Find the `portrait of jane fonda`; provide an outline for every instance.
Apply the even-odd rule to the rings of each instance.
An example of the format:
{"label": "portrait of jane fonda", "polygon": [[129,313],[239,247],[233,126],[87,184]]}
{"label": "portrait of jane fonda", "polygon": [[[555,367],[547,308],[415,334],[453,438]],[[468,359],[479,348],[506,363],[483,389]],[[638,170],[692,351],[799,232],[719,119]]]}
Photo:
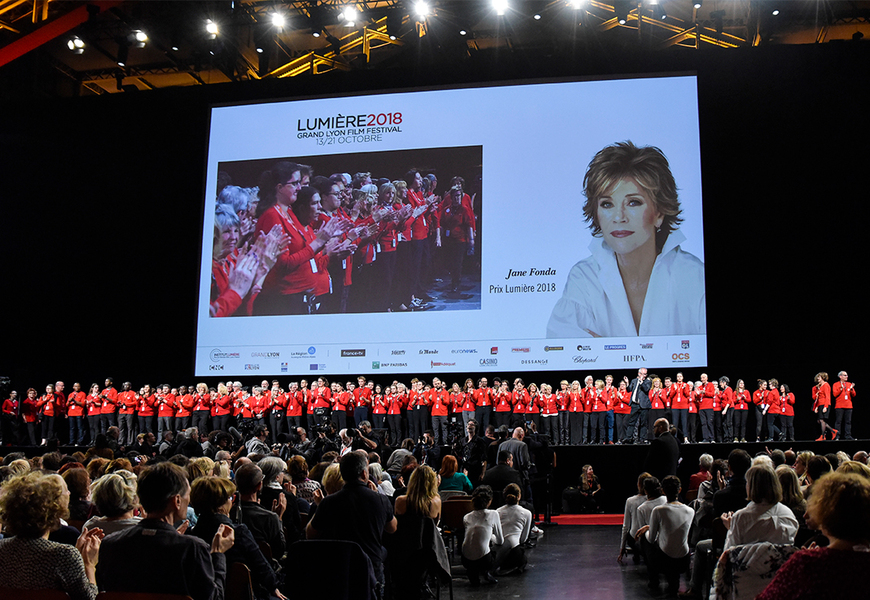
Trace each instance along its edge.
{"label": "portrait of jane fonda", "polygon": [[547,327],[547,338],[630,337],[657,335],[702,334],[706,332],[704,263],[694,255],[681,249],[680,244],[687,239],[679,228],[682,221],[678,188],[665,155],[659,148],[652,146],[636,146],[629,140],[604,147],[590,161],[583,180],[583,214],[593,236],[589,249],[590,255],[576,263],[570,271],[562,295],[553,308]]}

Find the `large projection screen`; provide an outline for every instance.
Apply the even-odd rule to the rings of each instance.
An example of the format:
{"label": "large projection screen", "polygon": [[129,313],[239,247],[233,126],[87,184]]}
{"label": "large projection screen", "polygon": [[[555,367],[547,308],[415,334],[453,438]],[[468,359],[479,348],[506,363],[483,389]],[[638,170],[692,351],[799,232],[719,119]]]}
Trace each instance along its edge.
{"label": "large projection screen", "polygon": [[[336,374],[562,370],[707,365],[706,316],[697,84],[695,76],[666,76],[631,79],[560,82],[381,94],[215,107],[211,112],[204,211],[195,361],[196,375]],[[218,172],[229,174],[235,186],[256,187],[261,172],[282,159],[313,166],[316,175],[370,171],[373,178],[401,179],[411,167],[438,174],[437,195],[447,192],[453,175],[462,175],[474,204],[475,255],[465,257],[465,274],[473,283],[445,310],[259,316],[245,314],[244,307],[231,316],[216,318],[209,312],[216,295],[213,256]],[[601,197],[588,203],[583,190],[587,170]],[[444,250],[429,240],[433,261]],[[678,192],[667,194],[670,174]]]}

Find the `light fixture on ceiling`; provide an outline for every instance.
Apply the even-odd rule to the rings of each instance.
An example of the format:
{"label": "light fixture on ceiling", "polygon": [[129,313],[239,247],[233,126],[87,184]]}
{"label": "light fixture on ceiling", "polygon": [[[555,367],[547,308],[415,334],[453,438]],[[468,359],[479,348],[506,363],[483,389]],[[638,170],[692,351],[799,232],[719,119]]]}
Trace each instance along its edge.
{"label": "light fixture on ceiling", "polygon": [[71,51],[75,54],[79,55],[83,54],[85,47],[85,42],[78,36],[76,35],[68,40],[67,45],[70,51]]}
{"label": "light fixture on ceiling", "polygon": [[219,32],[218,24],[210,19],[207,19],[205,28],[208,35],[209,39],[215,39]]}
{"label": "light fixture on ceiling", "polygon": [[130,41],[133,46],[137,48],[143,48],[147,45],[148,38],[147,34],[143,31],[139,29],[132,31],[130,37]]}
{"label": "light fixture on ceiling", "polygon": [[493,11],[494,9],[497,15],[503,16],[509,7],[507,0],[492,0]]}

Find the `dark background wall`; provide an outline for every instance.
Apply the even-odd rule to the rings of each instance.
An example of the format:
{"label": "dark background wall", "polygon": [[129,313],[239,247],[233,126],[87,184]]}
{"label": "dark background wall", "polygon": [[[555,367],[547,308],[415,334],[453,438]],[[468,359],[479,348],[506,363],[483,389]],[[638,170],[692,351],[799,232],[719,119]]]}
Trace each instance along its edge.
{"label": "dark background wall", "polygon": [[[118,381],[192,383],[201,205],[209,105],[216,103],[550,77],[580,77],[693,71],[698,73],[704,190],[710,375],[746,379],[776,377],[793,387],[799,402],[798,434],[807,437],[815,431],[809,411],[811,381],[815,372],[846,369],[859,385],[865,379],[859,358],[866,328],[862,307],[867,208],[867,76],[870,53],[865,45],[777,46],[726,51],[673,49],[641,56],[585,49],[581,60],[567,53],[543,56],[503,54],[439,66],[414,62],[386,70],[61,100],[5,103],[0,131],[2,190],[2,332],[0,375],[10,376],[18,391],[61,379],[86,385],[111,375]],[[624,119],[657,119],[657,109],[639,99],[636,110]],[[526,374],[526,380],[558,381],[581,373]],[[859,396],[855,430],[860,435],[868,420]],[[686,370],[695,379],[701,370]]]}

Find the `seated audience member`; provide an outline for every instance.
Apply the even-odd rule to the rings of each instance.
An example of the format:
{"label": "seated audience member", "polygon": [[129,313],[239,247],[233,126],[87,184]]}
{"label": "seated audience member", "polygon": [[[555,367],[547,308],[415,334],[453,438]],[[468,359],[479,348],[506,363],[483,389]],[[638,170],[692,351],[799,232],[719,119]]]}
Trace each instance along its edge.
{"label": "seated audience member", "polygon": [[75,547],[48,540],[49,533],[60,526],[62,520],[68,516],[68,498],[63,481],[59,476],[34,472],[9,479],[4,483],[0,497],[0,521],[4,526],[6,538],[0,540],[0,583],[7,588],[27,590],[52,589],[64,591],[74,600],[95,600],[97,593],[95,570],[102,532],[98,529],[84,530],[77,540]]}
{"label": "seated audience member", "polygon": [[853,455],[852,460],[866,465],[868,462],[868,458],[870,458],[870,453],[863,451],[858,451]]}
{"label": "seated audience member", "polygon": [[625,503],[624,518],[619,552],[617,560],[621,564],[627,546],[631,547],[633,554],[633,560],[636,565],[640,562],[640,549],[635,542],[635,536],[640,526],[638,522],[637,510],[641,504],[648,499],[644,490],[644,481],[651,475],[645,471],[638,477],[637,484],[638,493],[628,498]]}
{"label": "seated audience member", "polygon": [[472,486],[470,481],[464,473],[457,472],[458,464],[456,457],[452,455],[447,455],[442,458],[439,474],[441,478],[441,482],[438,488],[441,491],[462,491],[469,494],[472,490]]}
{"label": "seated audience member", "polygon": [[498,464],[492,467],[487,468],[482,479],[482,483],[489,486],[494,490],[502,490],[512,483],[521,486],[522,482],[519,472],[513,468],[513,456],[508,450],[502,450],[498,452]]}
{"label": "seated audience member", "polygon": [[518,504],[522,496],[520,486],[514,483],[507,485],[503,492],[505,503],[497,511],[501,524],[504,541],[497,549],[495,564],[503,573],[509,573],[515,571],[522,573],[525,569],[527,564],[524,545],[528,538],[532,527],[533,519],[532,512]]}
{"label": "seated audience member", "polygon": [[251,463],[247,463],[238,468],[235,474],[235,483],[240,495],[240,514],[242,522],[246,525],[258,542],[266,542],[271,548],[273,557],[283,556],[286,545],[284,530],[281,519],[286,506],[277,505],[275,513],[261,506],[258,495],[263,485],[263,473],[258,465]]}
{"label": "seated audience member", "polygon": [[292,483],[296,488],[297,497],[305,500],[308,502],[314,502],[314,496],[317,491],[321,489],[320,483],[309,478],[309,471],[308,464],[304,456],[297,455],[290,458],[287,464]]}
{"label": "seated audience member", "polygon": [[758,465],[749,469],[746,474],[746,491],[750,502],[746,507],[733,513],[722,514],[722,522],[728,530],[724,546],[725,551],[734,546],[762,542],[769,542],[775,544],[793,544],[798,527],[798,522],[791,510],[781,503],[782,497],[782,487],[776,474],[770,467]]}
{"label": "seated audience member", "polygon": [[137,505],[136,490],[136,476],[128,471],[122,470],[115,473],[104,475],[92,484],[91,495],[94,503],[100,515],[93,517],[84,524],[86,528],[98,527],[104,531],[106,535],[132,527],[141,521],[141,517],[134,517],[133,513]]}
{"label": "seated audience member", "polygon": [[816,523],[829,541],[828,546],[807,549],[796,552],[779,570],[757,600],[792,600],[842,598],[861,598],[867,596],[867,585],[863,576],[870,567],[870,481],[856,474],[842,473],[831,473],[818,481],[808,504],[808,519]]}
{"label": "seated audience member", "polygon": [[731,476],[723,487],[723,481],[719,482],[720,489],[715,494],[713,500],[713,518],[719,517],[726,512],[733,512],[742,508],[747,505],[745,475],[751,464],[751,456],[743,449],[734,449],[728,455],[728,469]]}
{"label": "seated audience member", "polygon": [[437,476],[433,469],[426,465],[422,465],[412,471],[405,494],[396,498],[394,510],[396,516],[409,515],[428,517],[436,520],[440,519],[442,502],[438,494],[437,481]]}
{"label": "seated audience member", "polygon": [[804,497],[809,500],[813,491],[814,484],[821,478],[833,471],[830,461],[825,456],[819,455],[810,457],[807,463],[805,481],[808,485],[804,491]]}
{"label": "seated audience member", "polygon": [[236,487],[230,480],[217,477],[204,477],[196,480],[191,487],[190,496],[190,504],[198,514],[197,525],[189,531],[187,535],[192,535],[206,541],[213,539],[219,527],[223,526],[232,528],[235,534],[233,546],[225,553],[227,563],[241,562],[250,569],[253,589],[258,600],[269,600],[270,594],[280,598],[285,598],[278,590],[278,577],[260,550],[258,544],[245,524],[233,524],[229,517],[229,513],[232,507]]}
{"label": "seated audience member", "polygon": [[370,480],[374,482],[378,488],[378,492],[388,497],[392,497],[395,491],[392,481],[389,475],[385,472],[380,464],[370,460],[369,467],[369,474]]}
{"label": "seated audience member", "polygon": [[797,521],[800,529],[804,524],[804,515],[806,511],[806,502],[801,492],[798,479],[792,468],[784,464],[776,468],[776,473],[782,489],[783,496],[781,502],[791,510]]}
{"label": "seated audience member", "polygon": [[702,483],[711,479],[710,469],[714,461],[713,457],[707,453],[703,453],[699,459],[699,471],[690,476],[688,491],[698,490]]}
{"label": "seated audience member", "polygon": [[493,497],[491,488],[485,485],[481,485],[473,491],[472,500],[474,510],[463,517],[463,522],[465,529],[465,534],[461,549],[463,565],[466,569],[470,583],[474,587],[480,585],[481,574],[489,583],[498,583],[497,579],[491,574],[494,564],[494,556],[490,548],[491,544],[500,545],[504,543],[503,533],[501,527],[501,522],[497,512],[488,509]]}
{"label": "seated audience member", "polygon": [[648,559],[649,589],[654,592],[659,591],[660,575],[664,574],[667,582],[669,594],[674,595],[679,591],[679,575],[688,569],[689,550],[688,539],[694,514],[691,508],[681,503],[678,498],[681,487],[680,479],[675,476],[666,476],[661,485],[668,502],[653,509],[650,518],[650,524],[638,530],[642,535],[641,540],[645,547]]}
{"label": "seated audience member", "polygon": [[[135,526],[107,537],[101,546],[97,568],[97,579],[101,591],[115,591],[177,594],[190,596],[195,600],[215,600],[223,598],[226,569],[225,552],[233,546],[234,530],[224,524],[219,525],[210,545],[197,537],[180,534],[175,525],[184,521],[190,498],[190,487],[183,469],[170,462],[163,462],[143,470],[138,478],[137,495],[145,515],[142,521]],[[150,575],[158,572],[160,577]]]}
{"label": "seated audience member", "polygon": [[855,461],[848,460],[840,464],[837,470],[840,473],[853,473],[861,476],[870,479],[870,468],[865,464]]}
{"label": "seated audience member", "polygon": [[321,538],[356,542],[370,558],[377,580],[384,584],[383,562],[386,556],[382,541],[383,534],[396,532],[396,519],[393,514],[393,508],[389,500],[369,487],[367,458],[359,453],[351,452],[341,458],[340,465],[341,475],[345,482],[344,487],[338,492],[323,498],[306,529],[308,540]]}
{"label": "seated audience member", "polygon": [[87,520],[91,513],[92,509],[92,504],[89,499],[90,495],[90,479],[85,468],[75,468],[65,471],[62,475],[64,480],[70,493],[69,508],[70,513],[69,520],[82,521]]}
{"label": "seated audience member", "polygon": [[323,492],[326,496],[334,494],[341,490],[344,486],[344,481],[341,475],[340,466],[341,465],[334,463],[328,465],[323,474],[322,484],[323,486]]}

